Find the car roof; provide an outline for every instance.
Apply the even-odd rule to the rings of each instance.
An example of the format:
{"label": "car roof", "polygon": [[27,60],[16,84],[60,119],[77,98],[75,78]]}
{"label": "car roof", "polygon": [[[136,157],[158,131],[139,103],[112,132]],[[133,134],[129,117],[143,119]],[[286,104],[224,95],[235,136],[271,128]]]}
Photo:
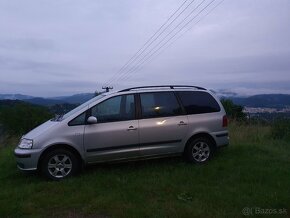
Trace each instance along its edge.
{"label": "car roof", "polygon": [[143,93],[151,92],[155,92],[182,91],[195,91],[212,92],[202,87],[197,86],[181,85],[162,85],[160,86],[146,86],[134,87],[125,89],[118,91],[103,92],[102,94],[103,96],[108,98],[109,97],[116,96],[124,94]]}

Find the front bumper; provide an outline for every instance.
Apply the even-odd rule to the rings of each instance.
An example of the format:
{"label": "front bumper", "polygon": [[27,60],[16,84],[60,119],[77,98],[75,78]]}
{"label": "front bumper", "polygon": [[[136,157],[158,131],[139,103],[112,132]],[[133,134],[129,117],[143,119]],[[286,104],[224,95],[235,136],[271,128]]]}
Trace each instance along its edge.
{"label": "front bumper", "polygon": [[41,150],[39,149],[23,149],[17,148],[14,150],[14,154],[16,159],[17,166],[20,170],[27,171],[37,170],[38,161],[41,153]]}

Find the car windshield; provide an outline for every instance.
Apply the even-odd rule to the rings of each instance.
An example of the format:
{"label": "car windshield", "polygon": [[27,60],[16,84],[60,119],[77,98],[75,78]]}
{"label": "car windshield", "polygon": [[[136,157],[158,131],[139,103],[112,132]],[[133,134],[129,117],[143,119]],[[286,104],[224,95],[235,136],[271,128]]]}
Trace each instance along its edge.
{"label": "car windshield", "polygon": [[74,109],[67,113],[63,115],[59,116],[59,118],[54,121],[60,121],[67,118],[81,110],[86,107],[93,102],[95,102],[95,101],[100,99],[106,96],[107,95],[102,94],[100,95],[99,95],[80,105]]}

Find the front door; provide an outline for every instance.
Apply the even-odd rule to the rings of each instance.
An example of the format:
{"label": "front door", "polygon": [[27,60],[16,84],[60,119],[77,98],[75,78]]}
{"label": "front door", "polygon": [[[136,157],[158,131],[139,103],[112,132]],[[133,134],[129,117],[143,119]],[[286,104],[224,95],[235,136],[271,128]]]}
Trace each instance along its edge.
{"label": "front door", "polygon": [[86,124],[84,136],[84,143],[88,162],[96,162],[110,160],[115,160],[131,158],[139,155],[139,143],[138,132],[139,130],[138,121],[135,117],[135,102],[134,95],[120,95],[108,99],[91,108],[91,115],[96,117],[98,121],[97,124],[87,125]]}

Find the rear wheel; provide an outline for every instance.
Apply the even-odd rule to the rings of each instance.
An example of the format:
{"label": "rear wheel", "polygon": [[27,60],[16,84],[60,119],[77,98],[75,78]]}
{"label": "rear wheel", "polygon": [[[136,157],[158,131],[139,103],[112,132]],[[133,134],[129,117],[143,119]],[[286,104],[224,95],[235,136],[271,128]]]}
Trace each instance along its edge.
{"label": "rear wheel", "polygon": [[215,147],[211,140],[208,140],[210,139],[204,137],[200,137],[193,140],[188,144],[185,150],[185,156],[187,160],[187,161],[197,163],[204,163],[208,161],[212,157],[215,150]]}
{"label": "rear wheel", "polygon": [[41,163],[41,170],[43,175],[48,178],[54,180],[61,180],[76,174],[79,172],[80,166],[79,162],[75,154],[70,151],[66,149],[56,149],[47,153],[44,157]]}

